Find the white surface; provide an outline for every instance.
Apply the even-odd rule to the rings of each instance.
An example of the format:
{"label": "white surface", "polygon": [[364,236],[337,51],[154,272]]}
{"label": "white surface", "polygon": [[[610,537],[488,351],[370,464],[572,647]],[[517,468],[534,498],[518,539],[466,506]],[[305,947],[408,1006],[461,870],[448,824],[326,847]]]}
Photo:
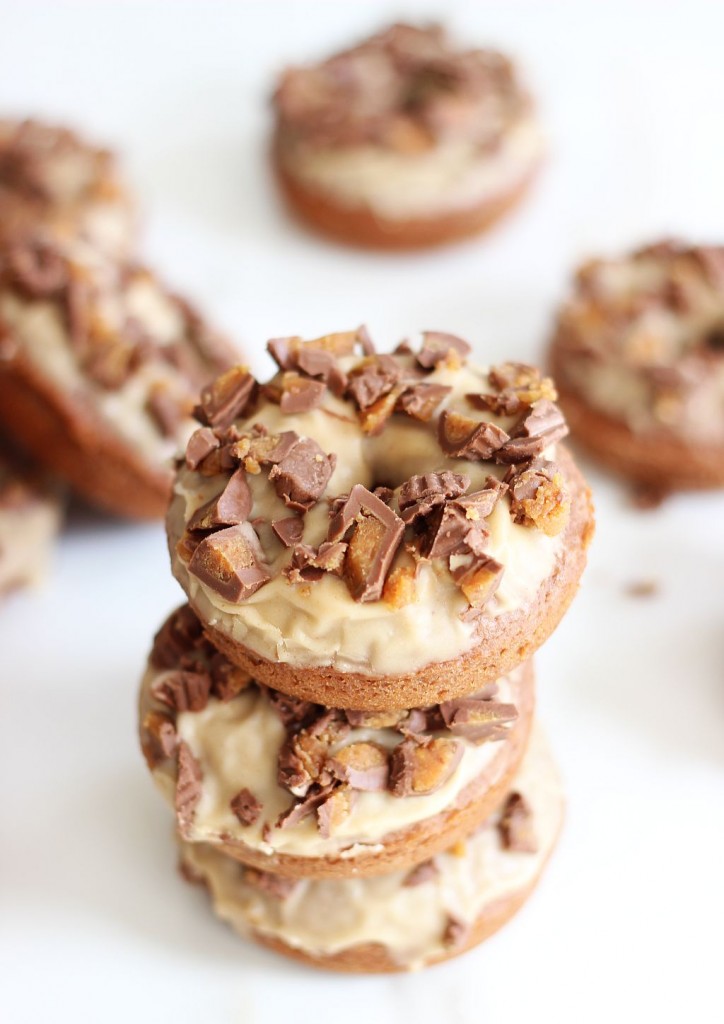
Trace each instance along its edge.
{"label": "white surface", "polygon": [[[585,582],[575,605],[540,657],[540,709],[560,755],[571,801],[563,842],[535,898],[499,936],[465,958],[419,976],[363,979],[318,975],[244,944],[211,917],[202,894],[177,880],[167,813],[146,775],[135,741],[135,688],[151,635],[181,595],[170,577],[161,529],[75,518],[60,545],[54,575],[41,594],[16,596],[0,612],[2,703],[0,746],[3,816],[0,845],[0,1016],[6,1022],[184,1022],[267,1024],[278,1021],[560,1022],[721,1020],[722,885],[724,740],[724,538],[721,495],[676,499],[655,513],[632,513],[622,488],[592,471],[600,524]],[[149,215],[148,252],[171,280],[187,288],[245,344],[261,372],[265,338],[293,331],[311,335],[366,322],[383,345],[416,328],[443,328],[471,337],[481,358],[537,358],[568,267],[581,254],[676,230],[698,237],[724,239],[723,8],[713,3],[553,3],[441,4],[462,34],[507,48],[524,58],[542,105],[551,140],[550,165],[531,199],[491,237],[442,253],[405,258],[363,256],[319,243],[290,225],[278,208],[265,168],[266,98],[276,68],[346,42],[389,16],[383,4],[2,3],[0,94],[4,108],[67,119],[122,147]],[[625,596],[626,583],[652,579],[660,593],[649,599]],[[397,1],[395,11],[434,11],[430,4]]]}

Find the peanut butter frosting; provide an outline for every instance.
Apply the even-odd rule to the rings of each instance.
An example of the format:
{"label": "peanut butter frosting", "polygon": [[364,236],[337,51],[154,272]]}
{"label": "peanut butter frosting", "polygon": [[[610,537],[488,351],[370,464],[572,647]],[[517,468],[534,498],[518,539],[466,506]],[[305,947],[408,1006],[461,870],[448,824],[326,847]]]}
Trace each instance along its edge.
{"label": "peanut butter frosting", "polygon": [[[281,338],[270,344],[283,368],[269,384],[259,388],[238,370],[236,381],[221,379],[218,394],[236,387],[238,412],[221,427],[202,426],[189,443],[186,460],[179,468],[167,522],[174,572],[203,621],[270,661],[392,675],[456,657],[474,646],[479,616],[496,616],[531,605],[563,554],[563,537],[570,501],[555,459],[556,443],[567,431],[550,381],[518,363],[486,369],[467,364],[468,344],[449,335],[428,331],[418,352],[407,342],[392,356],[369,352],[355,356],[359,331],[307,341]],[[281,523],[295,531],[295,538],[280,538]]]}
{"label": "peanut butter frosting", "polygon": [[382,945],[401,968],[416,969],[451,950],[457,942],[463,945],[471,927],[491,908],[528,891],[537,878],[554,845],[562,824],[563,800],[558,774],[544,737],[536,730],[514,785],[514,790],[502,809],[463,844],[434,858],[425,868],[362,879],[290,880],[245,868],[205,844],[181,843],[181,860],[190,876],[207,884],[216,914],[243,936],[258,934],[279,940],[287,946],[319,958],[372,943]]}
{"label": "peanut butter frosting", "polygon": [[478,205],[522,184],[542,157],[543,144],[528,95],[509,60],[493,50],[462,50],[455,46],[440,26],[421,27],[398,24],[317,65],[287,70],[281,80],[274,97],[277,119],[277,155],[286,171],[309,189],[333,198],[342,205],[366,207],[390,220],[431,216]]}
{"label": "peanut butter frosting", "polygon": [[128,191],[119,174],[115,158],[110,151],[91,145],[66,128],[33,120],[16,121],[0,119],[0,235],[3,239],[16,238],[41,226],[47,231],[66,239],[77,236],[110,254],[123,255],[129,251],[135,234],[135,218]]}
{"label": "peanut butter frosting", "polygon": [[[179,809],[177,790],[184,785],[178,753],[182,744],[198,775],[192,815],[182,805],[179,819],[185,840],[212,844],[237,843],[266,854],[278,853],[300,857],[352,858],[366,850],[377,851],[396,833],[483,794],[509,771],[511,756],[507,741],[520,713],[527,721],[532,705],[532,670],[524,665],[474,697],[436,707],[381,715],[338,712],[288,698],[246,679],[205,641],[190,609],[176,611],[159,633],[140,691],[141,741],[155,780],[168,801]],[[394,775],[406,747],[414,757],[417,744],[427,749],[434,741],[453,750],[453,759],[425,766],[422,792],[414,791],[421,774]],[[241,793],[253,812],[240,814],[236,797]],[[218,684],[234,679],[233,697]]]}
{"label": "peanut butter frosting", "polygon": [[554,337],[553,355],[560,383],[598,410],[624,423],[637,434],[672,435],[693,441],[724,442],[724,247],[694,246],[668,241],[650,245],[621,258],[597,259],[583,265],[577,273],[572,295],[559,312]]}
{"label": "peanut butter frosting", "polygon": [[0,258],[0,365],[25,364],[81,418],[88,409],[145,459],[162,468],[193,431],[192,409],[199,388],[234,360],[234,352],[221,337],[208,328],[189,304],[163,287],[152,272],[135,264],[122,262],[77,239],[66,243],[39,233],[8,245]]}

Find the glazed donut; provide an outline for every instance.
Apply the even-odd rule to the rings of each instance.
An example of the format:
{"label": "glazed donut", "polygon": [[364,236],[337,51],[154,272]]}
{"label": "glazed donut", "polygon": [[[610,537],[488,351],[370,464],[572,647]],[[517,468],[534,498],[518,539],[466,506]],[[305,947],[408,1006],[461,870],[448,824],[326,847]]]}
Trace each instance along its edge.
{"label": "glazed donut", "polygon": [[693,246],[665,240],[616,259],[598,259],[585,264],[577,271],[571,296],[559,311],[550,349],[550,362],[559,387],[561,402],[576,438],[606,466],[657,492],[724,486],[724,247]]}
{"label": "glazed donut", "polygon": [[5,243],[41,228],[53,235],[66,240],[79,237],[111,255],[124,256],[130,252],[136,233],[136,218],[131,197],[119,174],[114,156],[110,151],[93,146],[65,128],[32,120],[14,121],[0,119],[0,241]]}
{"label": "glazed donut", "polygon": [[366,876],[410,867],[462,839],[495,810],[511,784],[527,743],[533,712],[533,668],[528,663],[475,696],[427,708],[381,713],[343,712],[285,696],[256,683],[219,653],[203,638],[201,624],[187,605],[174,612],[158,633],[140,692],[141,746],[156,783],[176,811],[179,832],[188,842],[205,843],[249,865],[291,877],[335,877]]}
{"label": "glazed donut", "polygon": [[166,510],[171,479],[170,459],[191,434],[194,396],[205,383],[239,357],[223,339],[210,330],[187,302],[168,292],[148,269],[112,258],[78,240],[68,243],[40,234],[8,245],[0,254],[0,423],[8,435],[39,463],[68,482],[82,497],[114,514],[139,518],[162,518]]}
{"label": "glazed donut", "polygon": [[244,867],[204,844],[181,843],[181,863],[186,879],[206,885],[216,913],[242,935],[314,967],[364,973],[410,970],[447,960],[475,946],[496,931],[520,908],[534,887],[555,844],[563,819],[563,798],[556,769],[543,737],[535,732],[512,791],[499,811],[464,842],[409,871],[398,871],[371,878],[345,879],[286,879],[270,873]]}
{"label": "glazed donut", "polygon": [[589,492],[560,439],[567,433],[551,381],[530,367],[509,363],[484,371],[467,363],[468,344],[453,335],[427,331],[418,352],[405,342],[391,355],[376,355],[364,328],[303,343],[299,338],[275,339],[268,345],[281,371],[262,388],[243,366],[229,371],[203,392],[197,411],[200,423],[179,466],[167,523],[173,570],[213,644],[257,680],[281,692],[335,708],[377,710],[420,707],[473,693],[524,662],[555,628],[577,588],[593,523]]}
{"label": "glazed donut", "polygon": [[293,212],[316,230],[345,243],[384,249],[407,249],[440,244],[482,231],[517,202],[534,177],[542,158],[542,139],[530,99],[509,59],[493,50],[458,50],[440,26],[418,27],[400,23],[316,65],[287,70],[273,95],[276,121],[272,158],[281,189]]}

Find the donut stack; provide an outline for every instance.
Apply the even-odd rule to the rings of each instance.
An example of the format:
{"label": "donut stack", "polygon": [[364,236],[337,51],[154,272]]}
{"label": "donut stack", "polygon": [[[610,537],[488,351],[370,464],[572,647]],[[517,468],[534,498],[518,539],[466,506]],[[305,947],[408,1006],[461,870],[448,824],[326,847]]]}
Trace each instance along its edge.
{"label": "donut stack", "polygon": [[305,342],[295,336],[268,343],[280,372],[263,386],[243,366],[231,369],[201,393],[196,429],[179,464],[167,524],[173,571],[189,599],[158,631],[140,691],[141,745],[153,777],[175,810],[183,874],[206,885],[217,913],[240,932],[280,952],[322,967],[365,972],[410,969],[446,959],[480,942],[508,919],[529,895],[555,843],[562,819],[562,797],[554,764],[534,719],[533,653],[560,621],[577,587],[593,525],[588,489],[560,441],[567,432],[552,382],[527,365],[508,363],[484,370],[468,364],[469,345],[448,333],[426,332],[418,345],[404,342],[390,355],[376,353],[365,328]]}

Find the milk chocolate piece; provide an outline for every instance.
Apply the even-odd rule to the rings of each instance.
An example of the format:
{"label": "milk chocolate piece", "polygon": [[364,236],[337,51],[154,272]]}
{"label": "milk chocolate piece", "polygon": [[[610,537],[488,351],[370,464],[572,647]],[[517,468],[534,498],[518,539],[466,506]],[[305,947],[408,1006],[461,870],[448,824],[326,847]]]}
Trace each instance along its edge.
{"label": "milk chocolate piece", "polygon": [[190,469],[195,470],[206,457],[219,447],[221,442],[210,427],[201,427],[192,434],[187,444],[185,455],[186,466]]}
{"label": "milk chocolate piece", "polygon": [[29,298],[48,298],[59,295],[68,283],[68,264],[56,247],[47,239],[29,238],[11,245],[6,254],[6,263],[7,271],[16,287]]}
{"label": "milk chocolate piece", "polygon": [[434,859],[424,861],[412,868],[405,878],[402,884],[405,887],[413,887],[434,880],[439,874],[439,870]]}
{"label": "milk chocolate piece", "polygon": [[556,443],[567,435],[569,431],[561,411],[554,403],[546,399],[540,399],[533,404],[517,425],[513,429],[510,437],[495,453],[495,461],[505,463],[516,463],[538,456],[548,447]]}
{"label": "milk chocolate piece", "polygon": [[275,899],[282,900],[286,899],[292,894],[299,884],[298,879],[284,877],[270,872],[266,872],[252,868],[244,868],[244,881],[254,888]]}
{"label": "milk chocolate piece", "polygon": [[420,553],[427,558],[447,558],[453,554],[469,551],[479,553],[484,551],[489,533],[484,528],[482,521],[469,518],[466,511],[455,501],[448,501],[442,509],[429,519],[420,547]]}
{"label": "milk chocolate piece", "polygon": [[338,751],[335,755],[327,759],[325,766],[332,776],[355,790],[366,791],[380,791],[386,789],[389,775],[388,751],[378,744],[366,741],[352,743]]}
{"label": "milk chocolate piece", "polygon": [[442,938],[443,945],[447,948],[458,949],[463,946],[471,934],[471,930],[469,925],[449,914]]}
{"label": "milk chocolate piece", "polygon": [[244,468],[239,468],[229,479],[224,489],[219,495],[196,510],[187,524],[188,530],[212,530],[222,526],[233,526],[246,521],[252,508],[252,497]]}
{"label": "milk chocolate piece", "polygon": [[280,461],[272,466],[269,476],[277,493],[287,506],[297,511],[307,511],[322,497],[336,464],[336,455],[326,455],[317,443],[312,438],[305,438],[298,441]]}
{"label": "milk chocolate piece", "polygon": [[524,408],[529,407],[539,399],[556,400],[557,394],[553,381],[547,377],[543,377],[536,368],[522,363],[508,362],[492,367],[489,373],[489,382],[496,390],[496,394],[472,394],[466,395],[467,400],[476,408],[489,410],[499,415],[515,415]]}
{"label": "milk chocolate piece", "polygon": [[532,808],[519,792],[511,792],[504,806],[499,824],[499,830],[504,848],[512,851],[534,853],[539,849],[534,828]]}
{"label": "milk chocolate piece", "polygon": [[500,585],[504,567],[494,559],[480,554],[474,558],[470,565],[453,572],[455,581],[462,591],[473,609],[481,609],[486,605]]}
{"label": "milk chocolate piece", "polygon": [[400,517],[406,525],[410,525],[418,518],[427,516],[434,508],[445,503],[446,499],[462,495],[470,485],[470,477],[446,471],[441,473],[434,473],[412,476],[401,487],[398,494],[398,503],[400,511]]}
{"label": "milk chocolate piece", "polygon": [[510,489],[510,512],[514,522],[527,526],[536,526],[549,536],[556,536],[567,524],[570,508],[570,502],[561,473],[555,463],[540,459],[536,459],[527,466],[511,467],[505,478]]}
{"label": "milk chocolate piece", "polygon": [[154,698],[177,712],[190,711],[195,712],[203,710],[207,705],[211,689],[211,678],[208,673],[185,671],[174,671],[157,678],[151,685],[150,690]]}
{"label": "milk chocolate piece", "polygon": [[175,754],[177,743],[177,736],[173,719],[168,715],[160,712],[152,711],[146,714],[142,723],[142,747],[145,758],[152,769]]}
{"label": "milk chocolate piece", "polygon": [[339,540],[351,533],[345,558],[343,574],[353,598],[359,601],[380,600],[386,576],[403,535],[405,525],[392,509],[362,485],[355,484],[344,504],[331,521],[328,534],[330,540]]}
{"label": "milk chocolate piece", "polygon": [[321,786],[313,785],[305,797],[280,814],[275,824],[276,828],[284,829],[294,827],[315,812],[318,806],[324,802],[337,786],[328,785]]}
{"label": "milk chocolate piece", "polygon": [[192,824],[196,808],[201,796],[201,783],[202,775],[200,766],[187,743],[183,740],[178,743],[178,763],[175,796],[175,810],[178,823],[182,835],[187,834]]}
{"label": "milk chocolate piece", "polygon": [[157,426],[161,434],[166,438],[175,438],[186,411],[178,395],[172,394],[169,388],[161,385],[156,385],[151,391],[147,404],[147,411]]}
{"label": "milk chocolate piece", "polygon": [[231,700],[253,683],[251,676],[242,669],[231,663],[221,652],[216,652],[211,658],[209,665],[212,683],[212,692],[215,697],[225,703]]}
{"label": "milk chocolate piece", "polygon": [[444,332],[429,331],[423,333],[423,345],[417,356],[417,362],[425,369],[432,369],[445,360],[453,353],[463,361],[472,350],[470,345],[461,338]]}
{"label": "milk chocolate piece", "polygon": [[204,642],[201,623],[189,605],[182,606],[171,615],[155,635],[150,660],[153,666],[160,669],[168,668],[173,669],[177,667],[181,656],[199,646],[203,646]]}
{"label": "milk chocolate piece", "polygon": [[244,366],[235,366],[224,373],[202,390],[200,405],[197,409],[197,415],[202,422],[209,426],[222,429],[231,425],[246,409],[256,389],[256,381]]}
{"label": "milk chocolate piece", "polygon": [[517,720],[518,714],[516,707],[512,704],[472,698],[461,698],[444,702],[439,705],[440,711],[446,726],[450,732],[477,745],[487,741],[503,739],[507,734],[505,726]]}
{"label": "milk chocolate piece", "polygon": [[281,720],[286,729],[296,729],[308,725],[318,715],[318,706],[308,701],[286,695],[274,690],[267,690],[267,697],[270,704]]}
{"label": "milk chocolate piece", "polygon": [[461,760],[463,753],[463,745],[457,739],[435,738],[421,744],[413,738],[407,737],[393,751],[390,760],[390,771],[389,788],[393,795],[400,797],[429,794],[435,792],[451,777]]}
{"label": "milk chocolate piece", "polygon": [[208,536],[198,545],[188,564],[189,572],[224,599],[232,603],[238,603],[250,596],[271,578],[263,559],[263,555],[258,538],[253,528],[247,521],[224,529]]}
{"label": "milk chocolate piece", "polygon": [[295,547],[289,564],[283,571],[292,583],[319,581],[328,572],[339,575],[343,572],[345,557],[348,546],[345,542],[333,542],[325,541],[316,549],[309,545],[299,544]]}
{"label": "milk chocolate piece", "polygon": [[383,396],[389,393],[402,376],[402,369],[399,363],[390,355],[374,355],[366,358],[349,373],[348,384],[348,392],[352,397],[360,410],[365,410],[375,403]]}
{"label": "milk chocolate piece", "polygon": [[431,383],[419,383],[407,387],[397,401],[397,408],[413,418],[422,422],[429,422],[432,418],[436,409],[447,395],[452,391],[452,387]]}
{"label": "milk chocolate piece", "polygon": [[230,808],[243,826],[252,826],[258,819],[263,808],[262,804],[253,794],[248,788],[242,788],[230,801]]}
{"label": "milk chocolate piece", "polygon": [[376,436],[381,433],[390,418],[396,410],[398,399],[402,392],[402,386],[397,386],[365,409],[360,411],[359,416],[360,425],[363,433],[369,436]]}
{"label": "milk chocolate piece", "polygon": [[304,527],[303,520],[298,516],[291,516],[286,518],[272,521],[271,525],[274,533],[285,547],[293,547],[301,541]]}
{"label": "milk chocolate piece", "polygon": [[441,414],[438,424],[438,439],[443,452],[450,457],[482,461],[491,459],[498,450],[510,440],[508,434],[492,422],[475,420],[455,411],[446,410]]}
{"label": "milk chocolate piece", "polygon": [[282,379],[282,390],[280,400],[280,410],[286,414],[296,414],[308,412],[320,405],[326,390],[326,386],[323,382],[312,380],[294,373],[285,373]]}
{"label": "milk chocolate piece", "polygon": [[287,737],[279,751],[277,779],[279,785],[298,797],[305,797],[312,785],[318,781],[325,765],[329,746],[323,739],[315,735],[308,728]]}
{"label": "milk chocolate piece", "polygon": [[342,822],[348,817],[351,812],[356,794],[346,787],[340,786],[332,791],[317,807],[317,822],[320,833],[323,838],[330,838]]}

